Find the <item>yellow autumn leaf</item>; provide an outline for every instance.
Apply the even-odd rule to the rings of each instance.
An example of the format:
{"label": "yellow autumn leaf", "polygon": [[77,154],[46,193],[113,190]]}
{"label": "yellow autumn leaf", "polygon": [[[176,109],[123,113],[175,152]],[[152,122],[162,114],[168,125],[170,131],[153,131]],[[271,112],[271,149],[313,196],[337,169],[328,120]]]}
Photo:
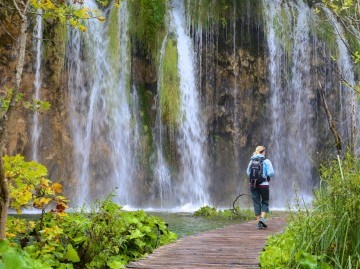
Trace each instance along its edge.
{"label": "yellow autumn leaf", "polygon": [[40,198],[35,200],[34,203],[34,207],[39,208],[44,208],[51,200],[51,198],[42,197]]}
{"label": "yellow autumn leaf", "polygon": [[23,190],[20,200],[19,198],[18,200],[21,205],[26,205],[32,198],[32,193],[27,189]]}
{"label": "yellow autumn leaf", "polygon": [[12,233],[10,233],[6,232],[5,235],[6,233],[6,238],[10,239],[16,237],[16,234]]}
{"label": "yellow autumn leaf", "polygon": [[70,20],[69,18],[69,23],[72,27],[76,27],[78,25],[78,21],[72,18]]}
{"label": "yellow autumn leaf", "polygon": [[66,212],[62,211],[63,212],[59,212],[58,215],[62,217],[66,216],[68,214]]}
{"label": "yellow autumn leaf", "polygon": [[59,183],[55,183],[52,185],[52,189],[53,189],[55,193],[62,193],[62,185]]}
{"label": "yellow autumn leaf", "polygon": [[55,9],[56,7],[53,2],[49,0],[46,0],[43,2],[44,8],[49,9]]}
{"label": "yellow autumn leaf", "polygon": [[47,204],[51,201],[51,198],[41,197],[40,199],[40,203]]}
{"label": "yellow autumn leaf", "polygon": [[29,221],[28,224],[29,228],[31,229],[35,228],[35,222],[33,221]]}
{"label": "yellow autumn leaf", "polygon": [[6,171],[5,173],[5,177],[10,178],[14,177],[15,174],[11,171]]}
{"label": "yellow autumn leaf", "polygon": [[82,25],[78,25],[80,26],[78,28],[83,32],[85,32],[87,30],[86,26]]}
{"label": "yellow autumn leaf", "polygon": [[49,184],[50,180],[43,178],[40,180],[40,184],[45,187],[49,186]]}

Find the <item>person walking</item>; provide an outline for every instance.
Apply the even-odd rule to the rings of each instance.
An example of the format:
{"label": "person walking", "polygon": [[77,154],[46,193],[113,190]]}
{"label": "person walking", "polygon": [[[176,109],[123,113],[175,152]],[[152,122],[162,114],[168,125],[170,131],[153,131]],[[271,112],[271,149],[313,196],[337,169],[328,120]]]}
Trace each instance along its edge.
{"label": "person walking", "polygon": [[257,146],[253,155],[250,159],[246,172],[250,179],[250,190],[251,192],[255,215],[258,222],[257,226],[260,230],[267,227],[266,220],[266,215],[269,211],[269,185],[270,177],[273,177],[275,174],[274,169],[270,160],[265,158],[266,150],[264,146]]}

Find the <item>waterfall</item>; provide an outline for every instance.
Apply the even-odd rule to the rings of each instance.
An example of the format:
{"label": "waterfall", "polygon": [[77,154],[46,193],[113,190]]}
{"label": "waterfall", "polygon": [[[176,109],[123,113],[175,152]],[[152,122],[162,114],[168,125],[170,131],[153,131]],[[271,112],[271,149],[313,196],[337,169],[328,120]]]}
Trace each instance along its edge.
{"label": "waterfall", "polygon": [[[236,2],[234,2],[233,19],[233,53],[233,69],[234,75],[236,78],[239,74],[239,68],[236,60],[237,60],[236,42],[237,34],[237,30],[236,25],[237,21],[236,10]],[[238,106],[237,102],[238,90],[237,80],[235,78],[234,83],[234,112],[234,125],[235,141],[239,139],[237,134],[238,134],[239,127],[238,118]],[[237,143],[235,142],[235,148],[234,146],[235,154],[235,160],[238,160],[238,150]]]}
{"label": "waterfall", "polygon": [[[342,26],[337,21],[334,15],[326,8],[322,8],[333,25],[334,32],[336,33],[336,40],[338,51],[337,63],[339,71],[339,91],[341,103],[341,122],[345,125],[340,127],[342,133],[344,145],[349,144],[344,142],[350,141],[350,144],[354,145],[354,153],[358,155],[360,154],[359,124],[360,112],[360,108],[357,99],[356,92],[345,84],[346,82],[351,86],[356,85],[354,71],[353,73],[352,61],[347,48],[348,46]],[[345,119],[351,119],[350,122]]]}
{"label": "waterfall", "polygon": [[[164,139],[164,128],[162,120],[162,115],[161,106],[162,105],[157,105],[156,121],[155,132],[156,154],[157,159],[154,170],[155,170],[155,177],[157,178],[158,182],[160,205],[163,209],[167,201],[168,202],[170,197],[172,197],[172,191],[171,176],[167,161],[164,157],[163,147]],[[160,62],[158,74],[157,91],[158,92],[157,99],[159,104],[160,104],[160,97],[159,93],[161,86],[163,78],[162,74],[166,45],[168,41],[168,35],[167,33],[161,45],[160,56]]]}
{"label": "waterfall", "polygon": [[109,98],[110,103],[113,108],[110,112],[113,115],[111,132],[110,137],[110,143],[113,150],[112,155],[114,172],[112,176],[112,179],[118,188],[118,202],[125,204],[131,203],[132,189],[132,182],[134,174],[135,164],[135,156],[136,142],[135,137],[138,137],[137,130],[132,127],[131,123],[132,117],[129,99],[130,77],[129,35],[128,30],[129,14],[127,8],[127,2],[124,1],[119,12],[119,19],[118,30],[120,28],[118,44],[119,49],[118,54],[119,63],[114,63],[119,65],[120,69],[118,73],[114,73],[113,75],[116,80],[117,85]]}
{"label": "waterfall", "polygon": [[[299,1],[295,4],[291,4],[285,9],[288,21],[296,14],[293,33],[285,33],[281,36],[276,32],[282,10],[281,1],[263,0],[266,23],[267,41],[269,53],[269,75],[271,94],[272,135],[269,152],[277,174],[274,179],[276,187],[272,189],[273,205],[277,207],[284,207],[286,202],[291,203],[295,192],[306,201],[311,200],[314,180],[312,157],[316,146],[316,140],[313,131],[315,122],[313,109],[311,103],[314,94],[309,83],[310,79],[311,45],[308,21],[311,16],[310,8],[303,2]],[[286,55],[285,43],[282,39],[289,38],[287,41],[292,43],[291,52]],[[286,57],[290,57],[288,63]]]}
{"label": "waterfall", "polygon": [[[40,100],[41,96],[41,88],[42,82],[41,75],[42,53],[42,40],[43,32],[42,26],[43,22],[42,15],[42,9],[37,9],[38,14],[36,17],[35,33],[34,34],[36,41],[36,56],[34,88],[35,91],[33,97],[34,101]],[[32,159],[37,162],[39,158],[38,156],[39,146],[39,140],[41,132],[41,127],[39,121],[39,113],[36,111],[34,111],[32,126],[31,138],[32,150]]]}
{"label": "waterfall", "polygon": [[[84,4],[91,9],[100,9],[106,18],[102,23],[95,19],[84,21],[88,30],[83,32],[69,28],[66,55],[66,73],[68,95],[64,94],[68,107],[68,114],[61,118],[63,127],[68,122],[72,149],[65,163],[73,162],[67,167],[61,163],[58,174],[68,178],[70,195],[73,205],[88,204],[111,193],[115,194],[114,200],[124,206],[133,207],[190,210],[206,204],[225,206],[232,202],[238,194],[248,191],[248,184],[245,170],[249,156],[258,142],[267,147],[267,155],[274,165],[276,175],[271,185],[271,207],[282,208],[293,202],[296,193],[307,202],[312,199],[312,192],[318,181],[317,167],[320,153],[334,149],[329,141],[330,135],[318,94],[318,81],[326,81],[327,97],[336,119],[342,123],[341,135],[347,139],[355,132],[357,136],[352,138],[359,153],[359,105],[352,90],[344,84],[339,84],[343,91],[330,92],[338,86],[333,66],[327,63],[330,49],[312,23],[324,13],[314,13],[305,0],[291,1],[274,0],[252,1],[234,1],[225,6],[218,1],[190,1],[174,0],[166,7],[165,26],[161,16],[153,39],[163,38],[165,28],[166,34],[160,48],[149,53],[142,47],[139,29],[130,28],[129,21],[139,15],[137,3],[122,0],[119,8],[99,7],[95,0],[85,0]],[[356,77],[345,45],[339,37],[335,42],[338,49],[337,62],[339,71],[350,84],[354,84]],[[39,37],[36,43],[35,99],[40,99],[41,75],[41,44]],[[37,112],[33,118],[32,141],[34,159],[38,158],[38,142],[41,129]],[[333,16],[325,10],[335,29],[342,35],[342,29]],[[35,35],[40,37],[42,21],[38,21]],[[165,71],[167,60],[174,62],[178,63]],[[161,88],[165,81],[169,82],[164,96]],[[261,15],[258,9],[262,5]],[[338,103],[341,99],[342,109]]]}
{"label": "waterfall", "polygon": [[189,203],[195,206],[203,205],[209,202],[206,177],[206,156],[205,135],[203,123],[201,116],[200,98],[195,77],[196,68],[192,40],[189,36],[185,23],[185,16],[184,7],[182,1],[178,0],[173,2],[174,6],[172,13],[174,28],[177,38],[178,60],[178,69],[180,80],[180,84],[181,106],[180,110],[181,116],[179,131],[178,147],[180,151],[183,174],[182,194],[181,203]]}
{"label": "waterfall", "polygon": [[[76,199],[75,204],[79,205],[85,202],[90,202],[98,197],[105,196],[115,189],[118,203],[128,204],[131,198],[131,184],[133,169],[133,160],[134,156],[131,123],[131,117],[129,87],[129,73],[130,67],[128,55],[128,20],[127,3],[123,1],[118,14],[114,14],[106,23],[90,20],[86,22],[88,30],[82,34],[75,30],[70,30],[68,49],[68,63],[69,77],[68,84],[70,99],[69,110],[71,118],[71,127],[74,143],[75,176],[77,181]],[[84,4],[92,9],[98,8],[94,2],[89,0]],[[107,37],[112,33],[112,39]],[[113,13],[118,9],[112,9]]]}

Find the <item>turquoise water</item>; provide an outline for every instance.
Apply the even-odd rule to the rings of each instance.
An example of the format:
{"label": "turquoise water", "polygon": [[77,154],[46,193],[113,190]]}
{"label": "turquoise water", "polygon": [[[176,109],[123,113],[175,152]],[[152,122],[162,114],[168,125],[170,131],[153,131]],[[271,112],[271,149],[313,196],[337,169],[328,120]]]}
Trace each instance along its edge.
{"label": "turquoise water", "polygon": [[169,226],[169,230],[176,233],[179,237],[179,238],[209,230],[224,227],[228,225],[235,224],[243,222],[242,220],[211,219],[207,219],[200,217],[193,217],[191,213],[179,213],[157,212],[148,212],[148,214],[158,216],[165,220],[165,221]]}

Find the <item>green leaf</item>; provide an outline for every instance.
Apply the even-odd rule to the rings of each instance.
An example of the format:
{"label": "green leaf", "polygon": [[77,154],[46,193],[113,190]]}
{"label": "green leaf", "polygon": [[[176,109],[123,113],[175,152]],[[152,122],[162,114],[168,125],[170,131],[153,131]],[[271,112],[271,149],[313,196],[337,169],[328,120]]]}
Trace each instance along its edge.
{"label": "green leaf", "polygon": [[67,251],[65,255],[64,256],[65,259],[71,262],[75,263],[80,261],[80,259],[77,252],[76,251],[71,244],[68,244],[67,247]]}
{"label": "green leaf", "polygon": [[107,261],[107,265],[108,265],[110,269],[116,269],[125,268],[125,266],[127,263],[127,261],[126,260],[121,257],[123,256],[115,256],[117,257],[113,257],[115,258],[108,262]]}
{"label": "green leaf", "polygon": [[142,234],[140,230],[136,230],[132,232],[128,237],[130,239],[134,239],[143,237],[143,232]]}

